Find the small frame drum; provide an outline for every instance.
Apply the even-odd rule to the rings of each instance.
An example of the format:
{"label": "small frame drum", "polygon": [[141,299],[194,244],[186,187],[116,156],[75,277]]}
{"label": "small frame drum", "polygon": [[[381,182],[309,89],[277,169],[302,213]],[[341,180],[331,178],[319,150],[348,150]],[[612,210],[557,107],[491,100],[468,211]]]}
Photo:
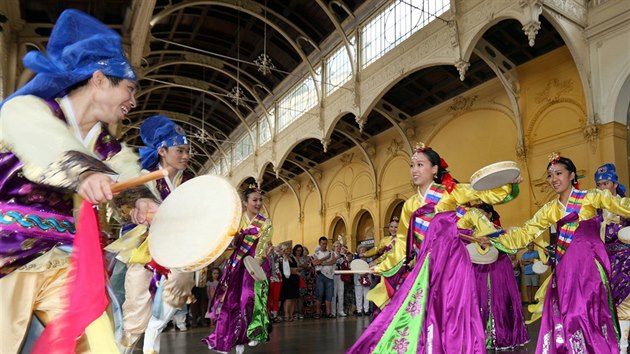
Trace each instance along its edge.
{"label": "small frame drum", "polygon": [[627,244],[630,244],[630,227],[624,227],[619,230],[617,235],[620,242]]}
{"label": "small frame drum", "polygon": [[262,281],[267,280],[266,274],[256,259],[250,256],[243,257],[243,263],[247,270],[254,280],[259,282]]}
{"label": "small frame drum", "polygon": [[498,258],[498,251],[495,247],[491,246],[483,250],[478,243],[471,243],[466,246],[466,248],[471,258],[471,262],[475,264],[491,264],[495,262]]}
{"label": "small frame drum", "polygon": [[359,259],[354,259],[350,264],[350,270],[336,270],[335,269],[334,274],[363,274],[372,273],[372,271],[369,266],[369,265],[366,261]]}
{"label": "small frame drum", "polygon": [[544,274],[549,268],[549,266],[544,264],[542,261],[535,261],[532,266],[532,270],[537,274]]}
{"label": "small frame drum", "polygon": [[202,269],[219,257],[231,243],[234,234],[238,231],[242,210],[240,198],[236,190],[228,181],[221,177],[210,175],[204,175],[192,179],[182,184],[169,195],[160,206],[152,221],[149,231],[149,251],[156,262],[167,268],[175,269],[185,272],[190,272]]}
{"label": "small frame drum", "polygon": [[516,179],[520,174],[520,170],[516,162],[510,161],[502,161],[484,167],[473,173],[470,179],[470,183],[473,189],[480,191],[494,189],[509,183]]}
{"label": "small frame drum", "polygon": [[350,269],[354,271],[365,271],[363,272],[368,273],[370,272],[370,268],[368,263],[364,260],[360,259],[356,259],[350,262]]}

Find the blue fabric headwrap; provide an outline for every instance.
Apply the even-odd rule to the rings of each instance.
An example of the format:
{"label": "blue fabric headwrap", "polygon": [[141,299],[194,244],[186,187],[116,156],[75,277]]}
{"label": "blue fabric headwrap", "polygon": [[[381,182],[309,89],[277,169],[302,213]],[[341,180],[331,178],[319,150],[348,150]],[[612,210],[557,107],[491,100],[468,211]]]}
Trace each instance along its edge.
{"label": "blue fabric headwrap", "polygon": [[184,129],[172,121],[168,117],[161,115],[155,115],[144,120],[140,128],[140,136],[146,147],[140,148],[139,151],[142,168],[146,169],[150,169],[156,166],[159,161],[158,149],[182,145],[189,145],[190,143],[186,136]]}
{"label": "blue fabric headwrap", "polygon": [[70,9],[62,13],[54,27],[48,42],[46,54],[38,51],[32,51],[26,54],[23,59],[24,66],[34,71],[36,75],[33,79],[2,102],[0,106],[13,97],[21,95],[34,95],[47,100],[65,95],[68,89],[80,82],[90,78],[95,71],[100,70],[106,75],[137,82],[136,74],[122,51],[120,35],[96,19],[78,10]]}
{"label": "blue fabric headwrap", "polygon": [[594,175],[595,181],[596,182],[604,180],[613,182],[618,184],[617,189],[616,187],[617,194],[623,197],[625,196],[626,189],[624,185],[618,183],[618,176],[616,172],[616,168],[614,164],[608,163],[603,165],[598,168]]}

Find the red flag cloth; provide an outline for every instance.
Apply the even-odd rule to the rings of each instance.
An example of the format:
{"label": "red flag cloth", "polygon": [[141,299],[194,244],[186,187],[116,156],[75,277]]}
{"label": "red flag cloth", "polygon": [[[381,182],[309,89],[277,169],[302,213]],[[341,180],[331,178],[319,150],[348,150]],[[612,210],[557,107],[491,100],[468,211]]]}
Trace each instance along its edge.
{"label": "red flag cloth", "polygon": [[387,294],[389,298],[392,298],[394,294],[396,289],[391,285],[387,279],[383,278],[384,283],[386,288]]}
{"label": "red flag cloth", "polygon": [[77,224],[77,230],[73,244],[70,269],[67,280],[66,293],[66,307],[60,315],[49,322],[35,345],[32,353],[63,354],[74,353],[78,339],[83,335],[86,327],[104,313],[108,304],[106,293],[106,280],[102,252],[99,240],[99,229],[95,210],[89,202],[83,200]]}

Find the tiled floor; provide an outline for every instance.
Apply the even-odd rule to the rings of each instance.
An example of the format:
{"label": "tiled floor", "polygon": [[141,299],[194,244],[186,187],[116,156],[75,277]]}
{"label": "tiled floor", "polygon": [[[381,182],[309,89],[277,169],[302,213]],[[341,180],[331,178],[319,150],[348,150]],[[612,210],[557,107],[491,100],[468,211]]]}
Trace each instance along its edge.
{"label": "tiled floor", "polygon": [[[347,317],[345,318],[315,320],[311,319],[275,324],[269,342],[253,348],[246,347],[245,353],[283,354],[297,353],[301,354],[312,353],[324,353],[328,354],[341,353],[351,346],[369,324],[369,319],[365,317]],[[207,349],[205,345],[201,343],[201,339],[209,334],[209,328],[193,328],[185,332],[170,330],[163,333],[161,345],[161,354],[208,353],[216,353]],[[527,346],[508,351],[504,351],[500,353],[534,353],[538,328],[538,323],[528,327],[531,339]],[[141,349],[137,348],[134,353],[141,353]],[[137,346],[141,347],[142,342]]]}

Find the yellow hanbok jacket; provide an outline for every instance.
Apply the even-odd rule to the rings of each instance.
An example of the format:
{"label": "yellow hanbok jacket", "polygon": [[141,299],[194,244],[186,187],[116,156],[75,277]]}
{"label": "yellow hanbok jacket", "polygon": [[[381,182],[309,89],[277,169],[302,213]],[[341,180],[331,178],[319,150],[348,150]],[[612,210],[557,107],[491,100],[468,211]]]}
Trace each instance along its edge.
{"label": "yellow hanbok jacket", "polygon": [[[374,267],[375,272],[383,274],[390,274],[400,268],[406,257],[407,237],[411,215],[419,208],[425,205],[425,196],[418,193],[406,200],[401,213],[401,218],[393,248],[382,256],[382,261]],[[435,207],[435,212],[453,211],[459,206],[463,206],[468,203],[479,200],[489,204],[498,204],[510,200],[514,197],[513,192],[513,186],[509,184],[495,189],[484,191],[476,191],[468,184],[457,184],[450,194],[446,191]],[[470,208],[458,222],[458,227],[464,229],[472,229],[475,235],[484,235],[494,233],[496,229],[493,224],[477,208]],[[387,304],[390,299],[388,295],[385,280],[381,278],[381,282],[368,292],[368,299],[381,308]]]}

